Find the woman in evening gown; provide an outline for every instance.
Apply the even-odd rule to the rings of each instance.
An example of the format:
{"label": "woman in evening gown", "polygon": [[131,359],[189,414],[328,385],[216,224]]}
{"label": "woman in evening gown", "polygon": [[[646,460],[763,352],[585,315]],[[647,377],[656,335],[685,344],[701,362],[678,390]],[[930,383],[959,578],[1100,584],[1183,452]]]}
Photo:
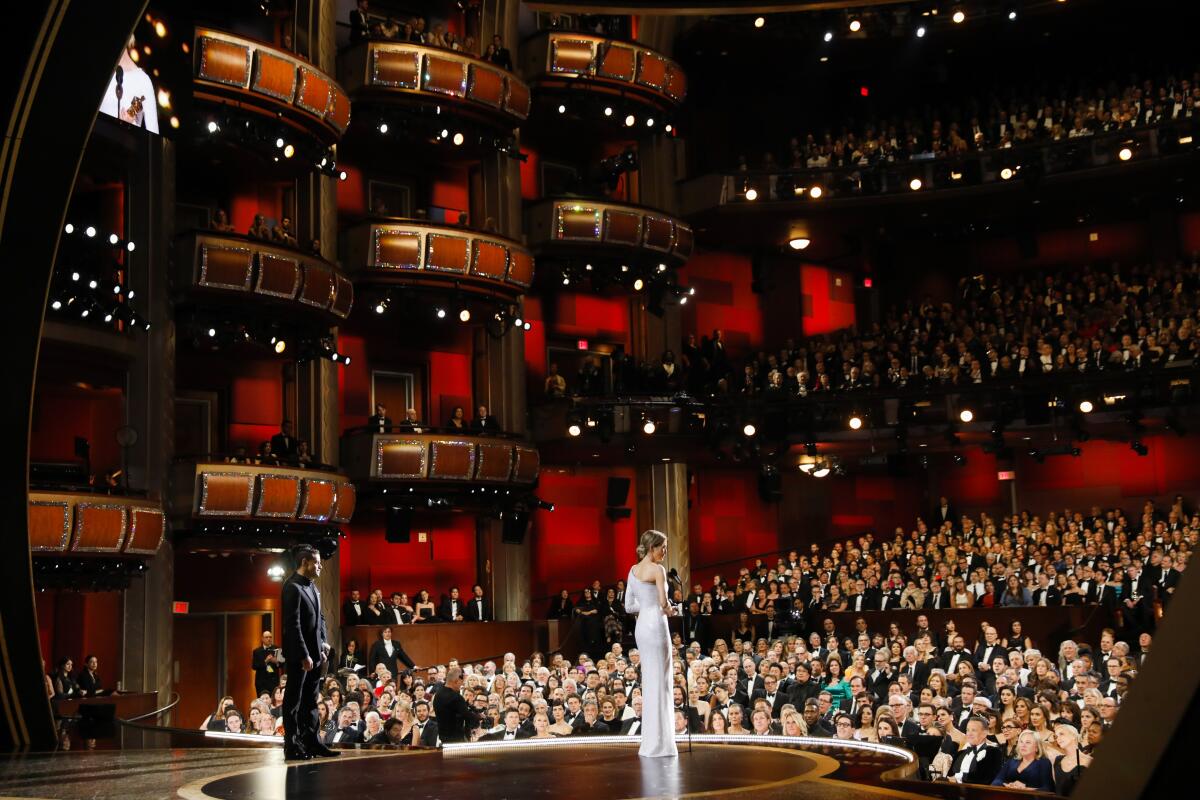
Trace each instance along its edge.
{"label": "woman in evening gown", "polygon": [[630,569],[626,595],[626,612],[638,615],[635,630],[635,639],[640,654],[643,710],[642,714],[640,756],[651,757],[677,756],[677,750],[674,738],[673,679],[671,640],[667,619],[674,611],[668,600],[666,572],[662,564],[666,551],[666,536],[659,531],[648,530],[642,534],[637,550],[640,561]]}

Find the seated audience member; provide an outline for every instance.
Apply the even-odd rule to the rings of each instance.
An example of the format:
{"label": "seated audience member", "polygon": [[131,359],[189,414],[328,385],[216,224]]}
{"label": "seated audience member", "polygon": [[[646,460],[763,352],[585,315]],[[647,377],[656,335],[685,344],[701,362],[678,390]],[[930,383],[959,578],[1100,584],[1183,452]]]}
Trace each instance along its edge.
{"label": "seated audience member", "polygon": [[296,465],[302,468],[310,466],[315,462],[310,450],[310,445],[308,441],[302,439],[297,441],[296,452],[294,458]]}
{"label": "seated audience member", "polygon": [[1049,792],[1055,792],[1052,766],[1043,753],[1042,741],[1033,731],[1025,730],[1017,736],[1016,756],[1006,761],[992,781],[992,785]]}
{"label": "seated audience member", "polygon": [[215,711],[206,718],[200,727],[201,730],[221,731],[225,731],[225,714],[236,708],[233,698],[229,696],[226,696],[221,698]]}
{"label": "seated audience member", "polygon": [[470,424],[473,431],[481,435],[486,435],[497,434],[501,432],[501,428],[497,419],[489,413],[487,406],[480,405],[477,410],[477,414]]}
{"label": "seated audience member", "polygon": [[973,716],[967,722],[965,744],[957,754],[950,768],[948,779],[955,783],[991,784],[1002,765],[1002,749],[987,742],[988,723],[983,717]]}
{"label": "seated audience member", "polygon": [[277,225],[271,229],[271,240],[290,247],[296,247],[296,238],[291,226],[291,221],[289,217],[284,216]]}
{"label": "seated audience member", "polygon": [[229,222],[228,216],[224,209],[217,209],[211,224],[212,230],[225,233],[233,233],[235,230],[234,226]]}
{"label": "seated audience member", "polygon": [[80,696],[80,688],[71,674],[73,667],[73,661],[69,658],[63,658],[58,662],[53,678],[54,691],[56,699],[73,699]]}
{"label": "seated audience member", "polygon": [[392,421],[387,415],[386,406],[380,402],[375,404],[374,413],[368,420],[368,428],[374,432],[390,432]]}
{"label": "seated audience member", "polygon": [[84,663],[84,669],[80,671],[77,681],[80,694],[85,697],[92,697],[106,693],[98,673],[98,658],[94,655],[86,655]]}
{"label": "seated audience member", "polygon": [[1082,751],[1080,734],[1074,725],[1066,722],[1058,722],[1055,726],[1055,736],[1058,749],[1063,753],[1053,760],[1053,792],[1066,797],[1072,792],[1083,772],[1091,763],[1092,757]]}
{"label": "seated audience member", "polygon": [[557,363],[550,363],[548,369],[548,373],[545,381],[544,390],[546,397],[555,399],[566,397],[567,385],[564,377],[559,372]]}
{"label": "seated audience member", "polygon": [[450,417],[446,424],[446,428],[456,431],[467,431],[468,427],[468,422],[465,416],[465,412],[462,406],[454,406]]}
{"label": "seated audience member", "polygon": [[484,596],[484,591],[482,585],[476,584],[473,586],[472,597],[467,601],[465,611],[463,615],[465,621],[474,622],[486,622],[492,619],[490,606]]}
{"label": "seated audience member", "polygon": [[422,433],[422,425],[414,408],[407,408],[405,415],[398,428],[403,432]]}
{"label": "seated audience member", "polygon": [[282,458],[291,458],[296,454],[298,443],[293,434],[293,426],[290,420],[284,419],[280,426],[280,432],[271,437],[270,444],[270,454]]}
{"label": "seated audience member", "polygon": [[452,587],[448,595],[443,598],[439,614],[441,621],[448,622],[457,622],[464,621],[464,615],[465,609],[464,604],[461,599],[458,587]]}
{"label": "seated audience member", "polygon": [[267,226],[263,214],[256,214],[253,219],[253,223],[247,231],[247,235],[253,238],[268,240],[272,238],[272,230]]}

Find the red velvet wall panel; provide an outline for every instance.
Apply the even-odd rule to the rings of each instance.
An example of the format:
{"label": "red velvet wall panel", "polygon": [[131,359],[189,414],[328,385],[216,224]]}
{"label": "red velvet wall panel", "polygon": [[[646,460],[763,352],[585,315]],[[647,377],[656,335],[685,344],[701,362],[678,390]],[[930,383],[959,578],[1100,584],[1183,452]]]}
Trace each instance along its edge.
{"label": "red velvet wall panel", "polygon": [[1200,253],[1200,212],[1192,212],[1179,215],[1178,221],[1181,253],[1190,254]]}
{"label": "red velvet wall panel", "polygon": [[122,391],[114,388],[98,389],[82,388],[74,386],[51,386],[39,385],[34,405],[30,456],[33,461],[77,461],[74,446],[75,437],[84,437],[89,441],[91,448],[91,468],[93,473],[101,473],[120,467],[121,453],[115,437],[116,430],[124,424],[124,400]]}
{"label": "red velvet wall panel", "polygon": [[682,283],[696,288],[696,295],[683,310],[683,332],[695,332],[697,336],[710,335],[714,329],[722,329],[729,348],[736,353],[763,346],[763,316],[758,296],[751,291],[751,259],[743,254],[715,252],[706,252],[693,255],[686,265]]}
{"label": "red velvet wall panel", "polygon": [[74,662],[73,670],[77,673],[84,668],[84,660],[89,653],[99,659],[99,672],[105,688],[114,688],[121,675],[121,646],[123,626],[123,592],[80,592],[48,590],[36,594],[38,620],[42,651],[47,671],[52,671],[61,657],[70,657]]}
{"label": "red velvet wall panel", "polygon": [[367,186],[362,170],[354,166],[341,164],[339,168],[347,173],[347,180],[336,182],[337,207],[339,212],[354,214],[367,214]]}
{"label": "red velvet wall panel", "polygon": [[229,444],[231,449],[241,446],[255,451],[261,442],[269,439],[278,432],[283,413],[283,386],[281,362],[265,360],[261,361],[237,361],[239,373],[231,378],[229,386]]}
{"label": "red velvet wall panel", "polygon": [[834,331],[852,326],[855,322],[854,281],[849,273],[815,265],[804,265],[801,270],[802,314],[803,333],[807,336]]}
{"label": "red velvet wall panel", "polygon": [[531,329],[523,333],[525,348],[525,359],[528,382],[540,392],[539,388],[544,380],[547,368],[546,353],[546,330],[541,299],[533,296],[526,296],[524,306],[525,319],[531,324]]}
{"label": "red velvet wall panel", "polygon": [[[634,485],[635,474],[633,468],[547,468],[541,473],[538,496],[556,506],[554,512],[540,511],[535,513],[531,529],[532,543],[532,594],[535,614],[543,613],[549,597],[564,587],[576,592],[598,578],[604,585],[624,578],[635,559],[637,528],[633,517],[613,522],[605,516],[608,477],[625,477]],[[631,487],[629,505],[635,504],[634,491]]]}
{"label": "red velvet wall panel", "polygon": [[779,504],[762,502],[757,491],[757,473],[752,470],[706,470],[695,473],[690,487],[689,532],[693,583],[701,581],[708,585],[713,574],[718,573],[728,576],[730,568],[719,563],[780,549]]}
{"label": "red velvet wall panel", "polygon": [[238,233],[245,233],[251,227],[255,214],[263,214],[266,218],[278,221],[285,210],[281,208],[281,190],[276,184],[252,182],[235,191],[230,203],[229,214],[231,224]]}
{"label": "red velvet wall panel", "polygon": [[[346,597],[351,589],[359,589],[364,599],[372,588],[382,588],[387,595],[394,591],[407,592],[414,603],[418,589],[428,589],[435,603],[456,584],[464,597],[470,596],[470,587],[476,580],[476,538],[474,517],[462,514],[414,515],[409,544],[392,544],[385,540],[385,519],[379,514],[364,515],[349,526],[339,552],[342,592]],[[427,534],[427,542],[419,541],[421,532]]]}
{"label": "red velvet wall panel", "polygon": [[437,207],[469,212],[470,206],[468,175],[467,167],[443,167],[438,178],[433,181],[430,205]]}
{"label": "red velvet wall panel", "polygon": [[280,599],[282,590],[282,582],[273,581],[268,575],[269,568],[277,564],[284,567],[286,575],[290,575],[295,567],[284,554],[263,554],[231,553],[227,555],[212,555],[205,553],[177,553],[175,564],[175,593],[173,599],[201,604],[206,601]]}
{"label": "red velvet wall panel", "polygon": [[[972,253],[972,260],[979,270],[1002,273],[1035,266],[1078,265],[1099,262],[1138,260],[1146,256],[1149,243],[1149,228],[1140,221],[1107,225],[1083,225],[1073,228],[1044,232],[1037,235],[1037,254],[1031,258],[1023,257],[1017,241],[1013,237],[976,243]],[[1095,242],[1089,239],[1092,233],[1098,234]]]}
{"label": "red velvet wall panel", "polygon": [[527,158],[520,163],[521,196],[523,200],[536,200],[541,196],[540,177],[540,154],[536,151],[522,148],[520,152]]}

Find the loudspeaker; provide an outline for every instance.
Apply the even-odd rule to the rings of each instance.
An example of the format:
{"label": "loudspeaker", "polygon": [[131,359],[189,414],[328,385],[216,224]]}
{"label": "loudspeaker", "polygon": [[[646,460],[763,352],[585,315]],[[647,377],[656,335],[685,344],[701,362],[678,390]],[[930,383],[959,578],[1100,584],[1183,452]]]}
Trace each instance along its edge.
{"label": "loudspeaker", "polygon": [[529,512],[525,510],[513,509],[501,513],[502,529],[502,542],[509,544],[523,544],[529,522]]}
{"label": "loudspeaker", "polygon": [[385,540],[390,543],[409,543],[410,539],[413,513],[413,508],[390,506],[387,510],[387,515],[385,535]]}
{"label": "loudspeaker", "polygon": [[758,490],[760,498],[763,502],[779,502],[782,498],[782,477],[776,469],[769,471],[760,471],[758,478]]}
{"label": "loudspeaker", "polygon": [[631,481],[627,478],[619,477],[609,477],[607,484],[607,501],[606,505],[611,508],[625,506],[627,501]]}

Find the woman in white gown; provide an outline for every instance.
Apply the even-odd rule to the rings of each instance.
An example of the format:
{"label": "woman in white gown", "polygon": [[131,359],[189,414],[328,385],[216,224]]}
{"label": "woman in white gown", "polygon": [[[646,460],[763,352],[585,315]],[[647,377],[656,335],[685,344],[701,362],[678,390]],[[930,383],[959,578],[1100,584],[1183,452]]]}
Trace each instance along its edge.
{"label": "woman in white gown", "polygon": [[668,601],[666,573],[662,563],[666,553],[666,536],[657,530],[647,530],[642,534],[637,550],[640,561],[630,569],[626,599],[626,612],[638,615],[635,630],[635,639],[640,654],[642,690],[642,737],[639,755],[649,757],[677,756],[677,750],[674,738],[673,679],[671,640],[667,618],[673,614],[673,608]]}

